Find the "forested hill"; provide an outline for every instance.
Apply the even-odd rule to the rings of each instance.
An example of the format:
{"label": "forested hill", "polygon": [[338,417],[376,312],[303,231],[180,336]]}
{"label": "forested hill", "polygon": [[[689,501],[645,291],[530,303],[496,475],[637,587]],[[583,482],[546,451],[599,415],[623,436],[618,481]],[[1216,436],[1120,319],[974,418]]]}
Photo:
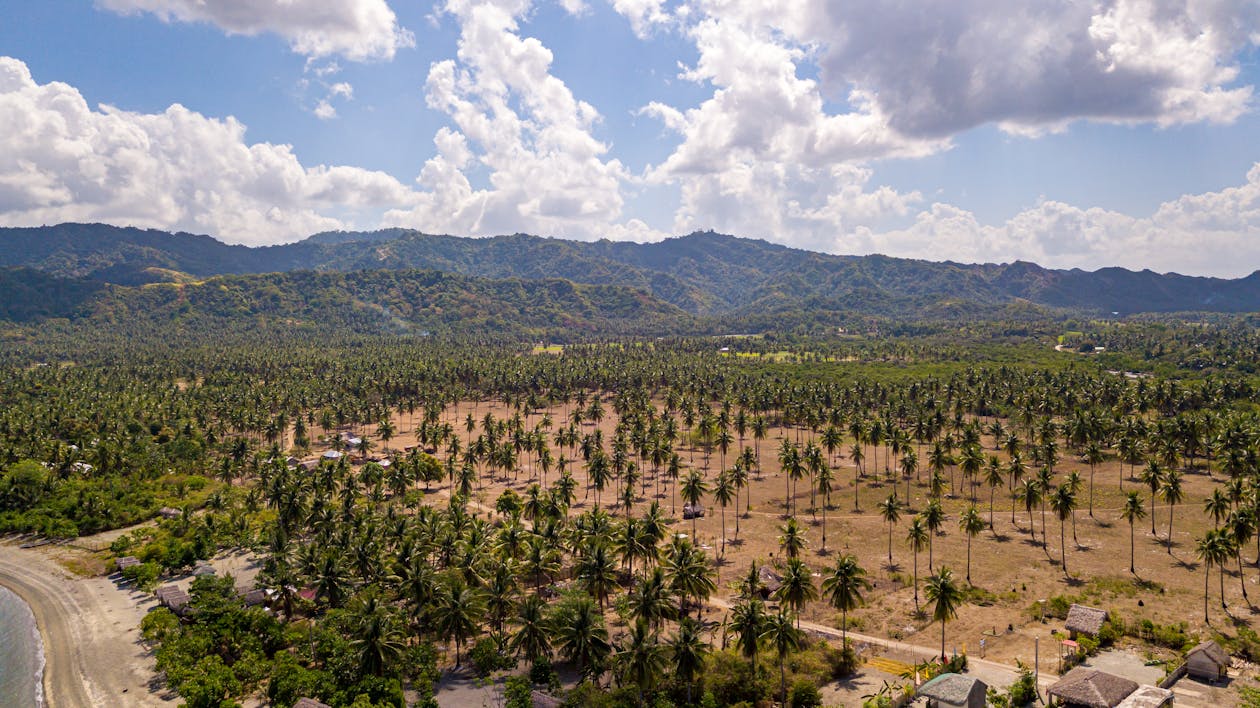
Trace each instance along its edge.
{"label": "forested hill", "polygon": [[1192,311],[1249,312],[1260,310],[1260,272],[1236,281],[1110,268],[1097,271],[1051,270],[1029,263],[968,265],[871,256],[857,257],[820,254],[758,241],[702,232],[651,244],[602,241],[590,243],[517,235],[478,239],[430,235],[401,228],[369,233],[329,231],[295,244],[258,248],[228,246],[206,236],[95,225],[65,224],[51,227],[0,230],[0,265],[29,267],[59,276],[130,285],[223,275],[307,270],[332,271],[426,269],[486,278],[565,279],[580,283],[624,285],[641,290],[693,314],[759,317],[807,309],[897,316],[918,313],[926,305],[944,312],[965,312],[1028,304],[1105,313]]}
{"label": "forested hill", "polygon": [[217,276],[203,281],[125,286],[56,276],[27,268],[0,268],[0,320],[33,325],[58,318],[93,330],[143,338],[249,331],[303,331],[314,333],[399,334],[449,333],[544,337],[561,340],[586,335],[640,334],[657,331],[675,331],[691,319],[686,313],[643,292],[622,286],[577,284],[561,279],[534,280],[477,278],[444,272],[419,270],[284,273]]}

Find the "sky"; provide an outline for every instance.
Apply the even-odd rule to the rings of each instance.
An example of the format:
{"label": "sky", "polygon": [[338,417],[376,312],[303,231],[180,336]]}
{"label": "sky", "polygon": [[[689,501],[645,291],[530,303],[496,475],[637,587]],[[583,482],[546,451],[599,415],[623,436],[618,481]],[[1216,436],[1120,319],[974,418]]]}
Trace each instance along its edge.
{"label": "sky", "polygon": [[318,231],[401,227],[466,236],[526,233],[564,238],[651,241],[704,229],[826,252],[977,262],[1031,261],[1059,268],[1125,267],[1237,278],[1260,268],[1260,3],[1251,0],[512,0],[0,0],[0,227],[93,221],[208,234],[227,242],[259,245],[296,241]]}

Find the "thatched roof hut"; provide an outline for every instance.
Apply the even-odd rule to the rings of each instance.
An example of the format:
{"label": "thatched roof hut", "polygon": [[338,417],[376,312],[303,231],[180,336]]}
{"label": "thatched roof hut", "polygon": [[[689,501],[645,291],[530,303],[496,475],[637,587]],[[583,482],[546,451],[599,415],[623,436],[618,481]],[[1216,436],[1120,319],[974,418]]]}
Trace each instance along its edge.
{"label": "thatched roof hut", "polygon": [[125,556],[116,559],[116,568],[120,573],[130,567],[142,564],[137,558],[130,556]]}
{"label": "thatched roof hut", "polygon": [[1218,680],[1226,675],[1230,662],[1229,656],[1215,641],[1209,640],[1201,643],[1188,652],[1186,656],[1187,673],[1193,678],[1201,680],[1214,681]]}
{"label": "thatched roof hut", "polygon": [[1137,683],[1125,678],[1086,667],[1076,667],[1070,671],[1048,689],[1049,695],[1056,698],[1067,708],[1114,708],[1139,687]]}
{"label": "thatched roof hut", "polygon": [[985,708],[988,685],[974,677],[948,672],[941,674],[920,686],[916,692],[916,696],[927,698],[929,708]]}
{"label": "thatched roof hut", "polygon": [[563,701],[548,694],[536,690],[531,693],[532,708],[559,708],[563,705]]}
{"label": "thatched roof hut", "polygon": [[1092,637],[1097,637],[1103,625],[1108,620],[1108,613],[1103,610],[1074,603],[1070,607],[1065,623],[1065,627],[1073,640],[1080,634]]}
{"label": "thatched roof hut", "polygon": [[763,565],[758,569],[759,581],[762,587],[762,593],[763,597],[767,597],[777,591],[782,584],[782,579],[780,575],[774,571],[771,567]]}

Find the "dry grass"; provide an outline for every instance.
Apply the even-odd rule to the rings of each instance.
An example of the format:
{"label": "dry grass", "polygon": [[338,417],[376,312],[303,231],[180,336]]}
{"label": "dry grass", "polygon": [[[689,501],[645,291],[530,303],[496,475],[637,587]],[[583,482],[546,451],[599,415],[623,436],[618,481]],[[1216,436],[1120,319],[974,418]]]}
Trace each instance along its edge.
{"label": "dry grass", "polygon": [[[976,654],[980,637],[986,637],[988,659],[1012,663],[1033,660],[1033,637],[1040,637],[1042,670],[1054,667],[1055,645],[1050,631],[1063,628],[1061,620],[1038,621],[1031,610],[1037,601],[1067,594],[1131,619],[1146,618],[1159,623],[1186,622],[1190,632],[1227,631],[1238,625],[1256,626],[1254,609],[1243,601],[1236,566],[1225,570],[1225,595],[1230,614],[1221,610],[1215,569],[1211,584],[1211,628],[1203,624],[1203,569],[1194,552],[1195,539],[1212,525],[1201,505],[1220,480],[1199,469],[1184,475],[1184,502],[1176,507],[1171,549],[1165,545],[1170,508],[1156,501],[1156,534],[1152,536],[1149,517],[1136,526],[1136,576],[1129,574],[1129,525],[1119,517],[1125,490],[1140,490],[1147,501],[1150,493],[1128,477],[1128,466],[1111,459],[1097,468],[1093,519],[1087,513],[1089,467],[1066,452],[1056,471],[1059,477],[1075,469],[1085,481],[1076,523],[1077,544],[1069,526],[1066,533],[1068,577],[1060,566],[1059,523],[1050,509],[1046,514],[1048,544],[1043,548],[1040,512],[1033,513],[1037,543],[1030,541],[1028,515],[1019,507],[1012,522],[1010,494],[998,489],[994,527],[973,539],[971,569],[975,589],[948,629],[948,643]],[[840,463],[827,516],[827,545],[823,549],[821,499],[811,508],[808,482],[802,479],[796,494],[799,519],[806,524],[810,546],[804,557],[820,576],[838,553],[855,553],[876,587],[866,594],[867,605],[850,615],[850,625],[865,633],[933,647],[940,642],[926,615],[915,612],[912,555],[904,540],[909,512],[893,530],[893,564],[887,564],[888,529],[875,507],[892,489],[882,480],[886,450],[866,450],[867,477],[857,491],[857,510],[854,506],[855,466],[846,458]],[[760,446],[761,473],[750,475],[750,487],[740,495],[737,537],[735,507],[726,509],[727,550],[718,565],[720,595],[731,596],[736,578],[754,560],[773,563],[780,554],[777,538],[784,519],[785,480],[775,454],[784,436],[798,443],[811,439],[810,431],[772,427]],[[958,515],[970,502],[959,477],[957,495],[942,500],[948,517],[941,534],[933,540],[933,567],[950,566],[961,583],[965,574],[966,538],[958,529]],[[633,514],[640,514],[653,499],[676,518],[676,530],[691,534],[693,522],[681,520],[681,502],[669,485],[658,498],[650,464],[643,465],[648,493],[636,501]],[[479,423],[488,411],[500,420],[516,413],[501,402],[450,406],[442,416],[466,443],[465,416],[471,412]],[[489,507],[507,487],[522,493],[535,476],[526,460],[516,479],[499,479],[476,492],[476,500]],[[695,523],[697,541],[719,558],[721,527],[720,511],[708,502],[709,514]],[[723,459],[716,448],[711,456],[680,443],[682,461],[715,476]],[[399,431],[389,445],[392,451],[415,443],[414,420],[404,415],[394,421]],[[839,614],[822,602],[814,602],[802,614],[806,620],[840,626]],[[580,484],[574,514],[593,507],[596,496],[586,493],[586,477],[580,461],[569,468]],[[927,503],[926,470],[921,481],[911,481],[911,510],[920,511]],[[566,421],[569,409],[558,407],[529,414],[526,424],[532,428],[546,412],[556,421]],[[1257,569],[1245,562],[1245,584],[1256,599]],[[602,506],[620,517],[613,490],[604,490]],[[986,521],[989,517],[987,487],[980,487],[977,505]],[[609,441],[617,418],[610,409],[600,425]],[[928,553],[919,556],[919,585],[929,573]],[[984,452],[1005,458],[986,436]],[[898,496],[905,498],[907,484],[898,477]],[[739,448],[732,446],[725,459],[728,466]],[[921,469],[926,467],[924,450],[919,453]],[[1243,554],[1253,560],[1254,546]],[[751,435],[742,444],[753,447]],[[566,457],[581,458],[565,449]]]}

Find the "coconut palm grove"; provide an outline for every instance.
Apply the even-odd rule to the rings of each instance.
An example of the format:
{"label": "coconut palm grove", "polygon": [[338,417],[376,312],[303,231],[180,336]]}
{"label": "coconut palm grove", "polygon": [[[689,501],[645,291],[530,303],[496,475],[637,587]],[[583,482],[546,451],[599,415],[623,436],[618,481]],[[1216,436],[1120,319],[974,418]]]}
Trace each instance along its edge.
{"label": "coconut palm grove", "polygon": [[[1144,657],[1160,679],[1177,673],[1200,642],[1213,641],[1238,665],[1213,700],[1255,704],[1256,582],[1260,575],[1260,381],[1254,369],[1260,340],[1251,315],[1219,313],[1113,315],[1032,307],[999,313],[851,314],[787,318],[779,328],[761,318],[628,315],[615,319],[576,309],[552,281],[518,283],[531,301],[458,280],[433,285],[412,303],[466,301],[493,317],[420,325],[364,325],[361,283],[291,290],[260,280],[211,279],[234,297],[178,297],[192,282],[119,287],[71,317],[7,316],[0,356],[0,529],[9,545],[39,546],[78,576],[102,578],[140,607],[138,650],[152,679],[151,698],[195,707],[247,705],[412,706],[420,705],[729,706],[902,705],[942,673],[981,678],[991,705],[1029,705],[1075,665],[1110,651]],[[1107,615],[1091,635],[1067,628],[1078,604]],[[6,288],[31,287],[32,271],[10,270]]]}

